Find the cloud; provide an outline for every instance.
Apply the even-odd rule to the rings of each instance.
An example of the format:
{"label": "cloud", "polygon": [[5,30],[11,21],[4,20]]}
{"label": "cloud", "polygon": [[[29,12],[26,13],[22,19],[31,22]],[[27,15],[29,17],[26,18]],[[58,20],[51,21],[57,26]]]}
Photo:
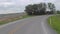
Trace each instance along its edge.
{"label": "cloud", "polygon": [[7,7],[15,4],[16,3],[10,2],[0,2],[0,7],[3,6],[3,7]]}
{"label": "cloud", "polygon": [[0,5],[13,5],[15,3],[7,2],[1,2]]}
{"label": "cloud", "polygon": [[[4,5],[5,7],[13,5],[19,7],[20,7],[21,11],[24,11],[25,6],[29,4],[37,4],[43,2],[48,3],[49,2],[54,3],[58,11],[59,9],[60,11],[60,0],[0,0],[0,6]],[[15,11],[10,11],[13,12]],[[3,13],[3,12],[2,11],[2,13]],[[6,11],[6,13],[7,13],[7,12]]]}
{"label": "cloud", "polygon": [[0,5],[12,5],[16,3],[11,0],[0,0]]}

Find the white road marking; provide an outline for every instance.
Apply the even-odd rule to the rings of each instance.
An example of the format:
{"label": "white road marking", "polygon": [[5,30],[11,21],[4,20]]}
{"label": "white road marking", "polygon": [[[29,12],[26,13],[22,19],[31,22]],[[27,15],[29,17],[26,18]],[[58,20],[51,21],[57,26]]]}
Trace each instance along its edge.
{"label": "white road marking", "polygon": [[44,22],[41,22],[41,25],[44,32],[44,34],[48,34],[48,31],[47,33],[46,29],[44,25]]}

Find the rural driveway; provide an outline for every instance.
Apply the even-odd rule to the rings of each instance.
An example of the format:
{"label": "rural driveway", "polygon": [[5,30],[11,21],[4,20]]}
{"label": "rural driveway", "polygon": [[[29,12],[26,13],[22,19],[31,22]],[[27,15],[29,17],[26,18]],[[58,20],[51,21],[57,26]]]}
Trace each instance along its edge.
{"label": "rural driveway", "polygon": [[27,18],[20,20],[14,21],[16,22],[12,22],[9,24],[5,24],[7,25],[0,26],[0,34],[57,34],[49,25],[46,20],[48,20],[46,19],[50,16],[48,15],[41,15],[43,16],[38,16]]}

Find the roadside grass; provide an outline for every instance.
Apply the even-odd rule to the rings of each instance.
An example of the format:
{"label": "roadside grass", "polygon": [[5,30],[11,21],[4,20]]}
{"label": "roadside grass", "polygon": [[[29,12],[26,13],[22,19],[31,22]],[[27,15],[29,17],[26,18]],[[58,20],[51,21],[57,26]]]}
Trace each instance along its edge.
{"label": "roadside grass", "polygon": [[32,16],[26,15],[22,15],[24,16],[13,17],[15,18],[10,18],[3,20],[0,21],[0,25],[6,24],[10,22],[11,22],[22,19],[27,18]]}
{"label": "roadside grass", "polygon": [[[51,25],[53,29],[57,31],[58,34],[60,34],[60,15],[55,15],[57,16],[52,16],[48,18],[48,21],[50,25]],[[50,19],[51,19],[51,20],[50,21]]]}

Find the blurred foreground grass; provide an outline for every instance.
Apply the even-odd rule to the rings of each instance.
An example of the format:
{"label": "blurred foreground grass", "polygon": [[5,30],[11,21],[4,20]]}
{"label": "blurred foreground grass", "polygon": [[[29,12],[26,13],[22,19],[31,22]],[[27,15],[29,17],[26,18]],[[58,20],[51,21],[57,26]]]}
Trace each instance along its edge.
{"label": "blurred foreground grass", "polygon": [[[53,27],[52,28],[56,30],[58,34],[60,34],[60,15],[55,15],[57,16],[52,16],[48,18],[48,20],[49,24]],[[51,19],[51,20],[50,21],[50,19]]]}

